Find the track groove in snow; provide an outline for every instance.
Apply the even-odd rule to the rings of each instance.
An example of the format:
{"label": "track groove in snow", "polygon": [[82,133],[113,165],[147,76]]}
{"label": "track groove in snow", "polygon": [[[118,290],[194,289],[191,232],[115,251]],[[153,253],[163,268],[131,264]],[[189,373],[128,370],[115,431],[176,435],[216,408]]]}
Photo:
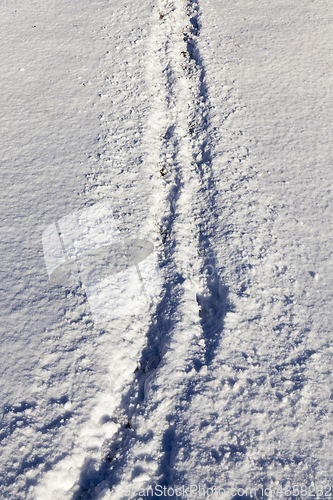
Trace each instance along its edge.
{"label": "track groove in snow", "polygon": [[[221,283],[218,275],[209,271],[215,265],[215,255],[210,253],[207,232],[214,211],[215,181],[212,172],[208,136],[208,104],[204,70],[197,45],[200,30],[199,7],[197,2],[176,0],[171,2],[163,1],[153,10],[154,20],[148,46],[147,80],[150,84],[151,107],[144,142],[148,155],[144,163],[155,188],[154,222],[159,230],[163,243],[161,250],[164,275],[173,278],[165,281],[163,298],[154,314],[146,336],[146,343],[133,386],[128,393],[123,395],[119,412],[123,421],[129,423],[116,434],[103,462],[95,474],[90,488],[80,489],[73,499],[90,498],[90,491],[107,476],[108,487],[114,486],[113,498],[121,497],[127,481],[140,477],[140,470],[159,478],[159,484],[172,484],[173,448],[177,437],[168,420],[160,416],[161,406],[167,405],[169,414],[178,415],[180,401],[190,403],[198,374],[212,359],[223,328],[223,318],[226,312],[228,288]],[[147,462],[133,468],[131,456],[136,454],[145,441],[152,451]],[[174,380],[166,401],[159,400],[161,392],[150,388],[167,386],[170,379]],[[142,433],[135,421],[145,418],[146,438],[135,431]]]}
{"label": "track groove in snow", "polygon": [[[178,438],[173,430],[175,425],[160,416],[161,405],[167,405],[169,414],[177,415],[182,404],[191,401],[198,372],[212,360],[223,328],[223,320],[227,307],[228,288],[221,283],[218,275],[209,271],[216,266],[214,253],[210,252],[207,231],[214,213],[215,182],[211,165],[208,132],[208,101],[204,70],[197,45],[200,29],[199,7],[197,2],[176,0],[172,2],[160,2],[153,12],[155,19],[148,47],[147,79],[150,83],[151,107],[146,135],[146,147],[149,152],[146,162],[155,186],[156,200],[154,208],[155,220],[163,241],[162,253],[164,274],[173,278],[165,283],[164,297],[158,306],[147,334],[147,341],[136,377],[136,382],[124,401],[123,411],[131,425],[118,438],[117,453],[112,455],[108,485],[115,487],[113,495],[120,498],[128,480],[139,477],[141,470],[158,478],[159,484],[172,484],[173,447]],[[133,469],[130,457],[138,453],[146,438],[151,452],[148,461]],[[147,438],[136,434],[135,420],[144,416]],[[174,380],[166,401],[159,400],[164,385],[168,387],[168,380]],[[160,394],[155,397],[151,387],[160,387]],[[122,480],[118,493],[117,485],[121,476]]]}

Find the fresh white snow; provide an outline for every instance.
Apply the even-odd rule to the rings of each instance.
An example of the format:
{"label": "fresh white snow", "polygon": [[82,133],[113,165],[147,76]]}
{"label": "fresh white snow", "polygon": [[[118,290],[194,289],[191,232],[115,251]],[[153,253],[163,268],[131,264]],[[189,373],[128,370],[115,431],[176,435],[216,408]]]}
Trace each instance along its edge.
{"label": "fresh white snow", "polygon": [[306,0],[292,4],[284,0],[187,0],[63,2],[4,1],[1,7],[1,258],[1,399],[2,403],[0,497],[6,500],[50,500],[166,498],[208,498],[228,500],[270,498],[332,498],[332,410],[333,388],[332,365],[332,116],[333,107],[332,4],[324,0]]}

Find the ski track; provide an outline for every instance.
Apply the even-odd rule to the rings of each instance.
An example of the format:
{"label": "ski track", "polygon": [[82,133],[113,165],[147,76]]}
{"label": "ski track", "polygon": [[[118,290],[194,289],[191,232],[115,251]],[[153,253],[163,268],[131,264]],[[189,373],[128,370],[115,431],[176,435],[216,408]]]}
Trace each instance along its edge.
{"label": "ski track", "polygon": [[[128,485],[144,471],[151,470],[151,477],[158,478],[159,484],[172,484],[172,454],[177,437],[174,429],[176,416],[185,402],[190,403],[198,373],[212,361],[221,335],[228,302],[228,287],[222,283],[217,273],[211,272],[217,267],[215,254],[210,249],[209,235],[214,232],[216,183],[212,170],[208,130],[208,100],[204,70],[197,44],[200,33],[200,13],[197,1],[177,1],[161,2],[154,8],[152,32],[148,44],[148,58],[146,79],[150,82],[151,109],[143,142],[148,152],[144,165],[155,188],[154,208],[151,219],[161,237],[160,252],[164,264],[162,269],[165,279],[163,298],[154,313],[146,337],[146,343],[132,388],[122,396],[122,404],[118,411],[124,423],[105,452],[104,460],[92,476],[91,462],[83,468],[79,482],[82,486],[72,499],[92,498],[96,487],[100,490],[104,484],[114,488],[113,498],[121,497],[128,476]],[[131,457],[145,444],[151,451],[146,462],[132,468]],[[165,402],[160,400],[163,385],[167,386],[170,374],[176,382]],[[144,418],[147,435],[137,434],[135,420]],[[161,407],[168,405],[167,420],[160,416]]]}

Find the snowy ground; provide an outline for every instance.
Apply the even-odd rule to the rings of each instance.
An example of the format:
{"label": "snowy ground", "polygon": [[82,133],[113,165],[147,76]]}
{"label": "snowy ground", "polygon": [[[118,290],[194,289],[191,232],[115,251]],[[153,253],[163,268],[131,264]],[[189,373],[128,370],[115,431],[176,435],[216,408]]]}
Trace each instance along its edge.
{"label": "snowy ground", "polygon": [[[332,498],[332,306],[332,92],[333,75],[332,38],[333,6],[328,1],[306,0],[293,5],[285,1],[207,0],[103,1],[67,3],[59,1],[32,4],[4,1],[1,24],[1,231],[1,318],[1,354],[2,406],[0,496],[7,500],[135,499],[142,497],[210,498],[228,500],[263,498]],[[90,309],[84,284],[50,283],[43,253],[42,235],[49,226],[79,210],[98,210],[109,205],[121,239],[143,239],[153,243],[159,259],[162,291],[148,308],[136,312],[131,298],[119,317],[99,324]],[[118,309],[110,303],[109,318]]]}

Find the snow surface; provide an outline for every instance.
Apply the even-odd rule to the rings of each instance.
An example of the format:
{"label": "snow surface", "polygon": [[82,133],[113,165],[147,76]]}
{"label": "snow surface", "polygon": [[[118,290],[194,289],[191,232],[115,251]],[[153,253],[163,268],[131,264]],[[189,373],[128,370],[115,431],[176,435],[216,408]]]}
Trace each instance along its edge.
{"label": "snow surface", "polygon": [[[63,2],[6,2],[1,5],[1,236],[1,396],[2,406],[0,496],[6,500],[136,499],[142,497],[210,498],[228,500],[263,498],[332,498],[332,303],[332,92],[333,76],[332,37],[333,5],[325,0],[305,0],[293,4],[284,0],[187,0]],[[78,225],[81,216],[106,205],[112,209],[111,231],[93,233],[99,218],[88,227],[89,245],[105,246],[115,235],[123,241],[149,241],[157,251],[162,290],[155,283],[150,260],[138,265],[141,280],[150,290],[150,308],[140,309],[135,289],[118,279],[122,293],[102,316],[105,301],[97,285],[89,306],[86,284],[49,281],[55,260],[63,265],[63,239],[57,236],[68,228],[67,244],[75,243],[71,257],[86,249]],[[94,321],[94,305],[105,321]],[[53,240],[53,252],[44,249]]]}

